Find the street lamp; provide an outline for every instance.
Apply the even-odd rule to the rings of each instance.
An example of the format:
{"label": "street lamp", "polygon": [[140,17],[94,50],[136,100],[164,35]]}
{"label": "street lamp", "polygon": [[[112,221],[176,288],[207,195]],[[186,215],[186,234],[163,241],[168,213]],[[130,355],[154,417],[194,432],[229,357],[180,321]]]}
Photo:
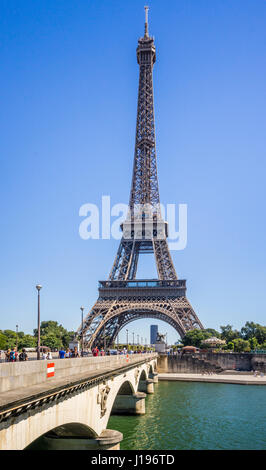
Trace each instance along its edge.
{"label": "street lamp", "polygon": [[128,329],[126,329],[127,341],[127,351],[128,349]]}
{"label": "street lamp", "polygon": [[36,285],[36,288],[38,292],[38,335],[37,352],[37,360],[40,360],[40,291],[42,287],[41,285]]}
{"label": "street lamp", "polygon": [[133,347],[134,345],[134,332],[132,333],[133,337]]}
{"label": "street lamp", "polygon": [[16,351],[18,351],[18,325],[16,325]]}
{"label": "street lamp", "polygon": [[80,309],[82,313],[81,314],[82,333],[81,338],[82,345],[82,349],[81,354],[83,358],[84,345],[83,330],[83,317],[84,307],[82,306],[81,305]]}

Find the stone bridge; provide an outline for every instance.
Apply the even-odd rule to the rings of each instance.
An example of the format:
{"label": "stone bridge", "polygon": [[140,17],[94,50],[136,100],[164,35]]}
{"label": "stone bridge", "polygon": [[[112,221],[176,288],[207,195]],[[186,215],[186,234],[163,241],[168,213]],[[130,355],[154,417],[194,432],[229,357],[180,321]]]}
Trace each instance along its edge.
{"label": "stone bridge", "polygon": [[46,449],[119,449],[123,435],[117,431],[107,429],[108,421],[111,414],[144,414],[146,393],[154,393],[154,383],[158,381],[156,370],[157,354],[140,354],[55,360],[49,361],[33,361],[14,363],[5,363],[0,365],[0,450],[19,450],[27,448],[42,435]]}

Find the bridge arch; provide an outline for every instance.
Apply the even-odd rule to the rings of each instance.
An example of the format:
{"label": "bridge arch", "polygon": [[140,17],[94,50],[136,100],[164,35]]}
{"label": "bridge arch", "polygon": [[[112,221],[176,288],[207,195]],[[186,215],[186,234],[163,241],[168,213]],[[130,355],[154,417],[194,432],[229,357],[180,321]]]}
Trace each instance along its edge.
{"label": "bridge arch", "polygon": [[89,426],[82,423],[74,422],[69,422],[51,429],[45,433],[40,435],[25,448],[25,450],[36,450],[34,449],[42,450],[42,446],[45,450],[49,445],[49,441],[53,440],[66,439],[66,450],[67,448],[67,440],[72,439],[92,439],[97,437],[97,433],[91,428]]}
{"label": "bridge arch", "polygon": [[132,383],[128,380],[126,380],[120,387],[116,395],[130,395],[134,393],[134,387]]}
{"label": "bridge arch", "polygon": [[139,380],[139,381],[143,380],[147,380],[148,378],[147,370],[145,369],[143,369],[140,375]]}

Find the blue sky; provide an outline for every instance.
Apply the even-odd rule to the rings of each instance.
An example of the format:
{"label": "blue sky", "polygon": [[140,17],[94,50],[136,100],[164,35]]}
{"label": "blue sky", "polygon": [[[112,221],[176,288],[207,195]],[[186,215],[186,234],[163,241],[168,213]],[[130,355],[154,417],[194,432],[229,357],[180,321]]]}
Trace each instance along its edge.
{"label": "blue sky", "polygon": [[[100,204],[102,195],[111,195],[111,203],[128,202],[134,149],[138,77],[136,54],[137,39],[144,34],[144,2],[137,0],[122,1],[56,0],[0,0],[0,49],[1,73],[0,80],[1,230],[0,329],[15,328],[31,333],[36,324],[36,284],[41,282],[41,318],[56,320],[69,329],[76,329],[80,321],[80,306],[84,304],[87,312],[97,298],[98,280],[107,278],[118,247],[117,240],[82,240],[79,236],[79,207],[86,202]],[[185,250],[171,252],[179,278],[187,279],[187,296],[205,327],[217,328],[228,323],[239,329],[248,319],[265,325],[266,309],[265,202],[266,48],[266,2],[262,0],[153,0],[149,3],[150,33],[155,36],[157,59],[154,69],[154,86],[159,184],[162,203],[188,203],[188,244]],[[143,320],[128,325],[129,333],[149,338],[149,325],[157,321]],[[176,340],[175,331],[165,324],[160,324],[159,331],[168,333],[169,342]],[[151,262],[141,266],[140,275],[155,274]]]}

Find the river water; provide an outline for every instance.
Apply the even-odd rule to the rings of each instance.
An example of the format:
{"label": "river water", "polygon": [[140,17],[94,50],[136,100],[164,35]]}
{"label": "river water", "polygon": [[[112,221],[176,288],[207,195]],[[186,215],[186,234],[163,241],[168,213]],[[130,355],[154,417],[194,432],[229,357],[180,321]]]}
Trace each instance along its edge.
{"label": "river water", "polygon": [[209,449],[266,449],[266,387],[257,385],[251,386],[245,385],[178,382],[159,382],[155,387],[155,393],[146,397],[146,414],[142,416],[111,416],[108,425],[108,429],[116,429],[123,433],[124,438],[121,444],[121,449],[128,450],[162,450],[189,449],[194,450]]}

